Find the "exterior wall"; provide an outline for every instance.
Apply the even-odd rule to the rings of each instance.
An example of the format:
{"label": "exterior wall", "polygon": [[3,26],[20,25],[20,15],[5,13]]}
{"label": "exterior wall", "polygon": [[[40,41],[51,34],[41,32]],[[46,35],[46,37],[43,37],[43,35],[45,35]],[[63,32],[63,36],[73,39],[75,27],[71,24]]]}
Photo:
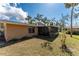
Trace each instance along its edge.
{"label": "exterior wall", "polygon": [[78,31],[79,33],[79,28],[73,28],[73,31]]}
{"label": "exterior wall", "polygon": [[[74,28],[71,30],[75,31],[79,31],[79,28]],[[65,28],[68,30],[70,30],[70,28]]]}
{"label": "exterior wall", "polygon": [[35,33],[29,33],[28,30],[29,26],[25,25],[21,25],[11,24],[6,24],[5,35],[6,41],[8,41],[14,39],[19,39],[23,37],[30,37],[38,35],[37,34],[37,28],[35,26]]}
{"label": "exterior wall", "polygon": [[[33,26],[21,25],[17,24],[13,24],[5,23],[5,30],[4,30],[6,42],[7,41],[14,39],[19,39],[23,37],[28,37],[37,36],[38,34],[38,27]],[[31,27],[35,27],[35,32],[33,33],[29,33],[29,28]],[[51,33],[51,28],[49,26],[49,33]]]}
{"label": "exterior wall", "polygon": [[27,35],[27,26],[26,25],[22,25],[10,24],[6,24],[5,34],[6,38],[6,42],[7,41],[14,39],[19,39]]}

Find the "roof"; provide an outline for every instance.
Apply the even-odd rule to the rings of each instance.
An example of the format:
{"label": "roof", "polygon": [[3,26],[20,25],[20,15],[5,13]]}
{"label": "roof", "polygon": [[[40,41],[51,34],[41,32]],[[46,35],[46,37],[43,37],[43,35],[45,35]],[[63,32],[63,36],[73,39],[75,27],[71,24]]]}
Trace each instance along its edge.
{"label": "roof", "polygon": [[[24,25],[33,26],[40,27],[44,26],[51,27],[49,26],[51,25],[45,25],[43,22],[39,21],[35,22],[35,24],[31,24],[23,22],[19,22],[7,20],[0,20],[1,23],[6,23],[19,25]],[[52,27],[57,27],[55,26],[51,26]]]}
{"label": "roof", "polygon": [[19,22],[12,21],[8,20],[0,20],[1,23],[7,23],[11,24],[22,25],[27,25],[27,23]]}
{"label": "roof", "polygon": [[[72,26],[72,28],[79,28],[79,26]],[[70,26],[66,26],[66,28],[70,28]]]}

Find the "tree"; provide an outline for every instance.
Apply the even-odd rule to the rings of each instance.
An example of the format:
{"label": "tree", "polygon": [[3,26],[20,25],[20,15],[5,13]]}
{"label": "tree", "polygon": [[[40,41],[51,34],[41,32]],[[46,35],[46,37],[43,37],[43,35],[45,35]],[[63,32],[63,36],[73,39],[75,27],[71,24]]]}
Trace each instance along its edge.
{"label": "tree", "polygon": [[61,15],[62,19],[61,17],[60,21],[63,28],[64,30],[65,28],[65,27],[67,23],[66,21],[70,20],[69,19],[69,15],[65,15],[65,17],[62,13]]}
{"label": "tree", "polygon": [[47,17],[44,17],[42,20],[43,23],[49,25],[50,21],[50,19],[49,21]]}
{"label": "tree", "polygon": [[31,16],[26,16],[28,17],[24,19],[29,21],[27,22],[30,23],[30,22],[32,19],[32,17]]}
{"label": "tree", "polygon": [[52,18],[51,21],[52,25],[55,26],[57,21],[56,22],[55,18]]}
{"label": "tree", "polygon": [[42,17],[44,16],[40,14],[36,14],[38,15],[35,17],[35,19],[44,23],[45,24],[49,25],[50,21],[50,19],[49,21],[47,17]]}
{"label": "tree", "polygon": [[34,18],[37,19],[38,21],[42,21],[43,17],[44,16],[40,14],[36,14],[38,15]]}
{"label": "tree", "polygon": [[62,45],[61,48],[64,49],[66,48],[66,43],[65,45],[66,37],[66,32],[65,27],[66,29],[65,25],[66,27],[66,21],[68,21],[68,15],[65,15],[65,17],[62,13],[61,15],[60,24],[60,29],[62,33],[61,36],[61,41]]}
{"label": "tree", "polygon": [[72,37],[72,28],[73,30],[72,25],[73,15],[74,11],[73,13],[74,9],[74,7],[78,5],[78,3],[64,3],[65,7],[67,8],[71,8],[71,24],[70,28],[71,26],[70,33],[71,35],[70,36]]}
{"label": "tree", "polygon": [[47,17],[44,17],[42,20],[45,24],[48,19],[47,18]]}
{"label": "tree", "polygon": [[59,27],[60,25],[59,20],[57,20],[54,18],[53,17],[51,22],[53,23],[53,26],[55,26]]}

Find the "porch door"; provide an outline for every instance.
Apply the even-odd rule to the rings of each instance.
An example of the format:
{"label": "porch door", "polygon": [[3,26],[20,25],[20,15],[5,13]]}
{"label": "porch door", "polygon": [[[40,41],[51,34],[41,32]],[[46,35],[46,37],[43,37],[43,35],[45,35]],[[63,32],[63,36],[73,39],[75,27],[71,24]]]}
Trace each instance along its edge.
{"label": "porch door", "polygon": [[49,36],[49,31],[48,27],[38,27],[38,35]]}

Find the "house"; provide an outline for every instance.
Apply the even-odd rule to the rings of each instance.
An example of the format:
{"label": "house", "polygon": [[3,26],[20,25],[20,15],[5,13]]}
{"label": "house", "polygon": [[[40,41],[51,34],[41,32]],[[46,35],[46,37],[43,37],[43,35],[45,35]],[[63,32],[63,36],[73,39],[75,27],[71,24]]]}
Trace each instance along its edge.
{"label": "house", "polygon": [[[76,25],[72,27],[72,30],[73,34],[78,34],[79,36],[79,26],[77,25]],[[70,27],[67,26],[66,28],[68,31],[69,34],[71,29],[70,28]]]}
{"label": "house", "polygon": [[[8,41],[12,39],[16,39],[14,38],[18,39],[23,38],[21,37],[28,36],[29,37],[33,35],[37,35],[37,31],[36,33],[37,30],[34,31],[36,32],[30,31],[28,33],[28,28],[32,28],[30,27],[32,26],[29,26],[25,23],[12,22],[8,21],[0,21],[0,30],[1,38],[0,39],[4,37],[6,41]],[[29,29],[29,30],[30,30],[31,29]]]}
{"label": "house", "polygon": [[[52,35],[52,33],[58,32],[58,28],[56,27],[49,26],[45,26],[43,23],[39,22],[38,22],[35,24],[29,24],[20,22],[16,22],[5,20],[0,20],[0,40],[3,40],[8,41],[14,39],[21,39],[23,37],[29,37],[41,35],[48,36],[48,35]],[[52,29],[53,27],[53,31]]]}

